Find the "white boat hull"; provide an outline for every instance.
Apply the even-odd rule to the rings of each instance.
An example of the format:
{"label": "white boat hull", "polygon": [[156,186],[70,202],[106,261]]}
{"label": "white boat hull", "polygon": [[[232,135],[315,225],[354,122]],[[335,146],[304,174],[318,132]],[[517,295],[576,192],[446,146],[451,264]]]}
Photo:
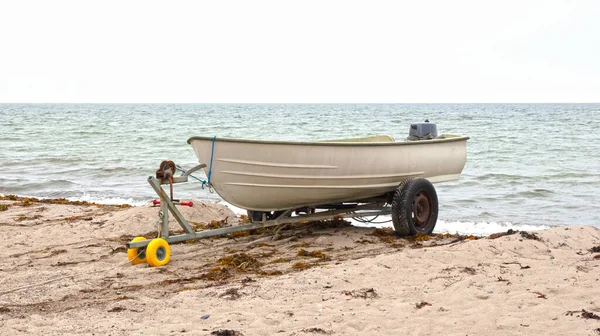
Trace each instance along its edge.
{"label": "white boat hull", "polygon": [[466,162],[466,137],[449,136],[445,139],[399,142],[354,142],[350,141],[332,142],[299,142],[265,141],[204,137],[195,137],[188,139],[200,162],[207,164],[205,170],[215,191],[226,201],[243,209],[263,211],[281,210],[358,200],[379,196],[393,191],[404,179],[423,176],[433,183],[454,180],[458,180]]}

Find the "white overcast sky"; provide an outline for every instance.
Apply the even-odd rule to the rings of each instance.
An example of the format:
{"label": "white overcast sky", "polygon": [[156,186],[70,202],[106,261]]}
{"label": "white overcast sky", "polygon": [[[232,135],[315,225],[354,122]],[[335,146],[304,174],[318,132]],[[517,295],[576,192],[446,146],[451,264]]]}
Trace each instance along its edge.
{"label": "white overcast sky", "polygon": [[129,102],[204,103],[332,102],[399,103],[424,102],[600,102],[600,1],[535,1],[531,0],[473,1],[456,0],[438,1],[282,1],[226,1],[222,0],[202,1],[60,1],[0,0],[0,102]]}

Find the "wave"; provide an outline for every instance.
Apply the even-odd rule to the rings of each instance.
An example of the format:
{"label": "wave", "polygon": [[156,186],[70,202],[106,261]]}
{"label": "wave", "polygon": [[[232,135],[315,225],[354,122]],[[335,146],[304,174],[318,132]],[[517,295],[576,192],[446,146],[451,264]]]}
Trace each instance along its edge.
{"label": "wave", "polygon": [[[550,226],[544,225],[537,225],[517,224],[509,222],[491,222],[479,221],[481,222],[469,221],[438,220],[433,233],[445,233],[480,236],[487,236],[494,233],[505,232],[510,229],[521,231],[532,231],[548,229],[551,227]],[[362,223],[351,220],[350,221],[353,225],[363,227],[369,227],[372,225],[366,225]],[[393,227],[392,222],[377,226],[378,227]],[[387,217],[390,220],[389,216],[383,216],[379,218]]]}
{"label": "wave", "polygon": [[500,232],[504,232],[510,229],[522,231],[531,231],[549,229],[551,226],[543,225],[539,225],[517,224],[509,222],[488,222],[456,221],[438,220],[435,231],[437,233],[456,233],[461,234],[484,235]]}
{"label": "wave", "polygon": [[533,179],[537,177],[526,176],[514,174],[496,173],[489,173],[479,176],[474,176],[473,178],[480,180],[512,180],[529,179]]}
{"label": "wave", "polygon": [[[43,196],[28,194],[20,194],[17,196],[23,197],[27,197],[41,199],[41,200],[48,199],[64,198],[70,201],[74,202],[78,201],[82,201],[99,204],[122,205],[127,204],[133,206],[144,206],[150,204],[151,201],[144,199],[145,200],[129,198],[109,197],[96,197],[86,194],[80,197],[63,197],[57,193],[50,193]],[[4,196],[9,195],[4,193],[0,192],[0,195]]]}
{"label": "wave", "polygon": [[481,180],[523,180],[558,180],[572,178],[588,178],[592,177],[597,178],[599,174],[584,172],[571,172],[568,171],[564,172],[560,172],[549,174],[543,174],[532,176],[515,174],[501,173],[491,173],[485,174],[478,176],[473,176],[474,179]]}
{"label": "wave", "polygon": [[549,197],[554,194],[556,193],[552,191],[547,189],[532,189],[534,190],[523,191],[510,195],[506,195],[502,198],[510,198],[519,197],[532,198]]}
{"label": "wave", "polygon": [[50,157],[51,156],[44,157],[34,156],[29,157],[25,157],[21,158],[8,162],[3,162],[6,166],[10,165],[29,166],[42,166],[46,167],[49,165],[55,165],[59,166],[64,165],[78,164],[82,162],[81,158],[74,156]]}
{"label": "wave", "polygon": [[[549,229],[551,226],[543,225],[538,225],[516,224],[509,222],[485,222],[442,220],[438,220],[434,232],[437,233],[448,233],[465,235],[486,236],[495,233],[504,232],[510,229],[522,231],[531,231]],[[393,227],[391,222],[384,224],[375,225],[371,224],[366,224],[350,219],[349,220],[352,224],[352,225],[360,227]],[[225,205],[238,215],[246,214],[246,210],[234,206],[226,202],[223,201],[219,203]],[[391,216],[380,216],[377,221],[383,221],[390,220]]]}
{"label": "wave", "polygon": [[108,197],[92,196],[89,194],[84,194],[83,196],[77,197],[68,197],[67,199],[70,201],[83,201],[95,203],[100,204],[117,204],[121,205],[126,204],[134,206],[143,206],[149,204],[149,200],[129,198],[115,197]]}
{"label": "wave", "polygon": [[72,187],[77,186],[77,184],[69,180],[57,179],[48,180],[41,182],[22,182],[12,186],[8,187],[0,187],[0,192],[5,192],[15,194],[26,193],[30,191],[35,192],[44,189],[50,190],[55,189],[61,190],[68,189]]}

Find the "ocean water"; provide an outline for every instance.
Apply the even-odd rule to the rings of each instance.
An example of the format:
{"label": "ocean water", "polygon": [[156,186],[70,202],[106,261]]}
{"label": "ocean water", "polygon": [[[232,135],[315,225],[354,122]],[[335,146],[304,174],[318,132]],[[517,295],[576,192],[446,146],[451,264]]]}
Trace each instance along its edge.
{"label": "ocean water", "polygon": [[[483,234],[514,228],[527,230],[573,224],[600,226],[600,136],[600,104],[163,104],[0,104],[0,193],[39,197],[141,205],[157,197],[145,179],[153,174],[162,160],[169,159],[186,168],[192,168],[198,161],[186,139],[197,135],[279,140],[314,140],[387,134],[399,140],[407,136],[410,123],[427,119],[438,124],[438,132],[469,135],[467,163],[460,181],[437,184],[440,209],[437,231]],[[200,183],[188,183],[175,186],[175,197],[219,201],[220,197],[200,188]]]}

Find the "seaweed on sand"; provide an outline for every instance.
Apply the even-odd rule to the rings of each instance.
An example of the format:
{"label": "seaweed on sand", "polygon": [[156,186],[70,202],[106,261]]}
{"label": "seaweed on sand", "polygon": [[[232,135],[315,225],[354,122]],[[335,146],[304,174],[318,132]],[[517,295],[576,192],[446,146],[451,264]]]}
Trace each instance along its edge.
{"label": "seaweed on sand", "polygon": [[521,231],[520,233],[521,237],[525,238],[526,239],[530,239],[538,241],[543,241],[534,233],[529,233],[525,231]]}
{"label": "seaweed on sand", "polygon": [[219,295],[220,298],[224,298],[228,300],[235,300],[239,299],[242,295],[239,291],[238,288],[229,288],[223,293]]}
{"label": "seaweed on sand", "polygon": [[220,336],[242,336],[244,335],[240,332],[234,330],[224,329],[219,329],[221,330],[216,330],[211,332],[211,335]]}
{"label": "seaweed on sand", "polygon": [[419,302],[421,303],[416,303],[416,309],[420,309],[426,306],[432,306],[432,304],[428,302],[424,301]]}
{"label": "seaweed on sand", "polygon": [[302,270],[310,268],[317,265],[316,263],[298,262],[296,262],[293,266],[292,264],[292,269],[297,270]]}
{"label": "seaweed on sand", "polygon": [[283,273],[283,272],[279,270],[275,270],[265,271],[259,270],[257,273],[264,276],[275,276],[282,275]]}
{"label": "seaweed on sand", "polygon": [[517,232],[519,232],[512,229],[507,230],[509,231],[504,232],[491,234],[488,238],[491,239],[496,239],[503,236],[510,235],[517,233]]}
{"label": "seaweed on sand", "polygon": [[222,266],[230,266],[234,267],[239,270],[244,271],[251,269],[256,269],[260,268],[261,264],[257,259],[245,253],[239,253],[233,255],[227,256],[218,260]]}
{"label": "seaweed on sand", "polygon": [[310,245],[310,243],[302,241],[302,242],[297,243],[291,247],[309,247]]}
{"label": "seaweed on sand", "polygon": [[377,228],[371,233],[366,235],[368,235],[380,237],[385,237],[392,236],[396,235],[394,230],[390,228]]}
{"label": "seaweed on sand", "polygon": [[587,319],[593,319],[600,320],[600,316],[597,315],[591,312],[589,312],[584,309],[580,310],[572,311],[568,311],[567,310],[566,315],[571,316],[573,316],[573,314],[580,313],[579,317]]}
{"label": "seaweed on sand", "polygon": [[330,260],[330,257],[322,252],[322,251],[317,250],[313,251],[309,251],[302,249],[300,249],[297,254],[297,256],[313,257],[318,258],[322,260]]}
{"label": "seaweed on sand", "polygon": [[105,207],[129,208],[132,206],[128,204],[99,204],[91,202],[83,201],[70,201],[66,199],[62,198],[50,199],[40,199],[32,197],[22,197],[14,195],[0,195],[0,200],[4,200],[17,201],[14,205],[25,206],[29,206],[35,203],[55,204],[76,205],[88,206]]}
{"label": "seaweed on sand", "polygon": [[[235,232],[227,234],[226,236],[233,239],[243,237],[247,237],[251,235],[251,232],[247,231],[238,231],[240,232]],[[254,234],[253,232],[252,234]]]}
{"label": "seaweed on sand", "polygon": [[593,319],[600,320],[600,316],[597,315],[593,313],[582,309],[582,317],[588,319]]}
{"label": "seaweed on sand", "polygon": [[344,227],[348,227],[352,224],[341,216],[337,216],[330,220],[313,221],[306,223],[306,226],[313,227],[318,229],[339,228]]}
{"label": "seaweed on sand", "polygon": [[353,297],[354,298],[361,298],[365,299],[370,298],[376,298],[379,296],[378,295],[374,289],[375,288],[367,288],[369,289],[364,289],[349,291],[343,291],[342,294]]}
{"label": "seaweed on sand", "polygon": [[315,327],[310,328],[302,329],[302,332],[306,333],[319,334],[331,334],[331,332],[329,332],[321,328]]}
{"label": "seaweed on sand", "polygon": [[361,238],[361,239],[355,241],[355,243],[362,244],[374,244],[375,242],[371,240],[365,238]]}
{"label": "seaweed on sand", "polygon": [[90,221],[94,218],[88,215],[77,215],[79,216],[74,216],[68,217],[63,220],[66,220],[68,222],[72,222],[81,220],[86,221]]}
{"label": "seaweed on sand", "polygon": [[205,224],[197,222],[189,222],[194,228],[196,230],[208,230],[221,228],[227,225],[228,216],[224,219],[219,221],[215,220],[210,221],[210,222]]}
{"label": "seaweed on sand", "polygon": [[427,241],[428,241],[432,238],[429,235],[419,232],[413,237],[412,238],[413,240],[418,242]]}
{"label": "seaweed on sand", "polygon": [[461,271],[461,272],[466,273],[470,275],[474,275],[476,274],[476,270],[474,268],[470,267],[464,267]]}
{"label": "seaweed on sand", "polygon": [[272,261],[270,262],[272,263],[285,263],[291,261],[291,259],[289,258],[283,257],[281,257],[276,259]]}
{"label": "seaweed on sand", "polygon": [[392,228],[376,228],[373,232],[367,235],[378,237],[381,242],[388,244],[392,247],[397,248],[403,248],[405,245],[397,241],[401,239]]}

